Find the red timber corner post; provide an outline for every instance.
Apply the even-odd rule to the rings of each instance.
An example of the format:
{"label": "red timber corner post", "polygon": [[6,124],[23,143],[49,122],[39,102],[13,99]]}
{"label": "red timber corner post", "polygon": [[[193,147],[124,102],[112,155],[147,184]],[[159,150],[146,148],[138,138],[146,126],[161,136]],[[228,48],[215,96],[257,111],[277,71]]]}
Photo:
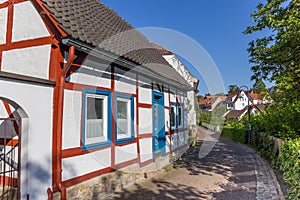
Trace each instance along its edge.
{"label": "red timber corner post", "polygon": [[65,64],[58,77],[58,94],[57,98],[58,98],[56,107],[57,111],[57,121],[56,138],[52,138],[57,140],[53,141],[56,142],[55,150],[53,154],[53,158],[56,162],[56,166],[52,166],[56,169],[54,177],[55,177],[53,188],[54,189],[58,190],[61,194],[61,200],[66,200],[66,188],[63,186],[62,181],[62,149],[63,120],[63,116],[64,94],[65,80],[66,76],[70,69],[75,55],[75,47],[70,45],[69,50],[68,59],[66,64]]}

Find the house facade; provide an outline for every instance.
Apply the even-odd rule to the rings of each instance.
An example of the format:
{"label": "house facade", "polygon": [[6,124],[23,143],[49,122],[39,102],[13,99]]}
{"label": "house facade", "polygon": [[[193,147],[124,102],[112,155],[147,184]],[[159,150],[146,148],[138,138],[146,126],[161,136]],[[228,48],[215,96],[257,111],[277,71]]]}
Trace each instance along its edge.
{"label": "house facade", "polygon": [[188,91],[193,89],[190,83],[165,61],[148,40],[114,12],[98,1],[81,2],[41,0],[1,0],[0,5],[0,42],[0,117],[1,165],[2,175],[0,179],[6,190],[20,199],[50,199],[55,198],[66,199],[86,183],[102,185],[97,178],[107,174],[130,169],[133,174],[148,168],[154,170],[159,169],[186,150],[188,141]]}
{"label": "house facade", "polygon": [[246,91],[241,90],[239,95],[239,91],[236,91],[232,92],[229,94],[228,95],[225,101],[226,101],[228,111],[229,110],[241,110],[245,108],[248,104],[248,98],[250,102],[249,101],[250,106],[252,103],[252,99],[248,97],[248,95],[244,92]]}
{"label": "house facade", "polygon": [[164,48],[156,44],[152,43],[154,47],[158,50],[165,60],[188,82],[193,89],[187,92],[188,102],[188,111],[187,115],[188,119],[188,124],[192,126],[196,126],[196,110],[197,102],[196,95],[198,91],[199,80],[191,74],[187,68],[180,60],[175,54]]}

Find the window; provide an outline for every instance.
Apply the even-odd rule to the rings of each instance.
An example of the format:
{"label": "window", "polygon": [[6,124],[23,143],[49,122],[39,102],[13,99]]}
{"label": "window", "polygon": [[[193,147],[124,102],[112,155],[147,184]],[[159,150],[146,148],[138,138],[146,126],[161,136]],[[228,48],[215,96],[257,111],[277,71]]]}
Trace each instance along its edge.
{"label": "window", "polygon": [[176,122],[177,121],[176,118],[177,113],[176,110],[176,105],[171,105],[170,110],[170,126],[171,130],[175,130],[177,129]]}
{"label": "window", "polygon": [[85,150],[93,148],[102,147],[100,146],[110,145],[111,137],[110,127],[111,117],[111,96],[110,92],[94,90],[90,89],[86,89],[84,92],[83,119],[84,123],[83,124],[83,132],[82,136],[83,144],[83,149]]}
{"label": "window", "polygon": [[170,108],[170,125],[171,131],[177,131],[178,128],[182,128],[183,126],[184,117],[183,106],[180,104],[172,104]]}
{"label": "window", "polygon": [[117,94],[116,95],[116,99],[115,104],[116,102],[115,111],[116,109],[115,116],[116,137],[116,143],[127,142],[131,142],[134,138],[134,101],[132,96]]}
{"label": "window", "polygon": [[184,119],[183,113],[183,109],[182,105],[178,105],[178,128],[182,128],[183,126],[183,117]]}

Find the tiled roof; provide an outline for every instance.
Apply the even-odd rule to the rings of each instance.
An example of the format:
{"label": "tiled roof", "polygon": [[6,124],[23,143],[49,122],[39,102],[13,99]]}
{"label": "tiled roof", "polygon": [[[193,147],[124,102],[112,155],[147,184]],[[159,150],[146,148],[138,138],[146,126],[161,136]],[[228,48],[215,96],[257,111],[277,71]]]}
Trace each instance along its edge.
{"label": "tiled roof", "polygon": [[256,107],[261,111],[265,110],[267,106],[268,105],[262,104],[257,104]]}
{"label": "tiled roof", "polygon": [[226,116],[228,118],[232,118],[237,119],[243,115],[247,110],[247,105],[244,109],[240,110],[230,110]]}
{"label": "tiled roof", "polygon": [[261,94],[258,94],[250,93],[250,97],[254,100],[262,100],[263,99]]}
{"label": "tiled roof", "polygon": [[148,69],[161,76],[172,80],[185,86],[189,85],[167,62],[145,37],[123,19],[115,12],[97,0],[88,0],[84,1],[72,0],[42,0],[44,6],[49,11],[51,15],[58,23],[61,28],[72,38],[83,42],[90,45],[110,52],[144,66]]}
{"label": "tiled roof", "polygon": [[227,98],[231,98],[237,95],[238,95],[239,91],[234,91],[230,93],[227,95]]}
{"label": "tiled roof", "polygon": [[204,100],[200,100],[198,103],[198,105],[205,105],[209,103],[210,99],[202,99]]}
{"label": "tiled roof", "polygon": [[154,48],[158,50],[158,52],[162,55],[174,55],[172,52],[162,47],[155,43],[151,43],[154,47]]}

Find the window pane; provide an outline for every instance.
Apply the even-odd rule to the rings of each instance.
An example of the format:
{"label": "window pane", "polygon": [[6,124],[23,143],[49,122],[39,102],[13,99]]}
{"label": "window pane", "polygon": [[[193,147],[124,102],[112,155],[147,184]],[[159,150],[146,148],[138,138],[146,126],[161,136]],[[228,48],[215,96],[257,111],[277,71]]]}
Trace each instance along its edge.
{"label": "window pane", "polygon": [[128,113],[128,102],[122,101],[117,101],[117,120],[118,134],[129,134],[128,127]]}
{"label": "window pane", "polygon": [[182,124],[182,108],[180,105],[178,108],[178,122],[179,120],[178,125],[181,126]]}
{"label": "window pane", "polygon": [[87,118],[86,123],[86,138],[93,138],[102,137],[103,135],[103,99],[97,98],[87,97],[87,101],[86,110],[87,108],[86,114]]}
{"label": "window pane", "polygon": [[170,124],[172,128],[175,127],[176,116],[175,113],[175,107],[171,107],[170,110],[171,108],[170,113]]}
{"label": "window pane", "polygon": [[97,98],[87,97],[87,119],[103,119],[103,99]]}

